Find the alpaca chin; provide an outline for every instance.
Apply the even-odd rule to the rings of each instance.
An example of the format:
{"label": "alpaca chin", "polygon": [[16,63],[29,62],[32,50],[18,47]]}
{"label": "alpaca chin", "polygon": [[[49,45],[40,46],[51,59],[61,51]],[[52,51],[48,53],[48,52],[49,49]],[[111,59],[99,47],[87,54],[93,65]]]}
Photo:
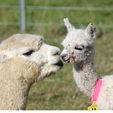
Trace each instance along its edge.
{"label": "alpaca chin", "polygon": [[71,57],[69,61],[69,63],[74,64],[75,62],[75,60]]}

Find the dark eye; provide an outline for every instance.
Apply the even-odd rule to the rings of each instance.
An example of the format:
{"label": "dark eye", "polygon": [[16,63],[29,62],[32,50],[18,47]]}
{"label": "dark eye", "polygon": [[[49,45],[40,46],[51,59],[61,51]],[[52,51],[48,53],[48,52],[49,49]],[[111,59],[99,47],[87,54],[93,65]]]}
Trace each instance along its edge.
{"label": "dark eye", "polygon": [[82,51],[80,50],[83,50],[83,47],[75,47],[74,49]]}
{"label": "dark eye", "polygon": [[35,50],[31,50],[25,53],[23,53],[23,55],[28,56],[30,56],[34,51]]}

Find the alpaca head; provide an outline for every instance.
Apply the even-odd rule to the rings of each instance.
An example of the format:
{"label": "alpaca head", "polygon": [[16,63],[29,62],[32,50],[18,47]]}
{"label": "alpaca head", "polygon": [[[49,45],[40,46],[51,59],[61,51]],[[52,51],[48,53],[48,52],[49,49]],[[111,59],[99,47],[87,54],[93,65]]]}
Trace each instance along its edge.
{"label": "alpaca head", "polygon": [[66,27],[68,32],[65,38],[62,43],[62,44],[64,48],[61,54],[61,56],[62,60],[66,63],[73,63],[71,64],[78,63],[84,61],[88,59],[92,53],[92,51],[94,47],[95,37],[96,33],[96,29],[95,25],[91,23],[84,29],[78,29],[73,26],[69,21],[68,18],[64,18],[64,23]]}
{"label": "alpaca head", "polygon": [[[43,37],[41,36],[26,34],[16,34],[5,40],[0,44],[0,62],[5,62],[7,60],[14,59],[22,59],[20,63],[23,64],[18,68],[22,67],[21,68],[20,70],[19,68],[20,72],[23,67],[24,66],[24,68],[28,69],[32,69],[35,64],[35,68],[37,68],[37,70],[40,70],[39,73],[35,73],[37,77],[37,79],[41,79],[55,72],[60,69],[63,65],[60,59],[59,54],[60,56],[60,52],[59,48],[49,45],[47,45],[44,41]],[[24,61],[27,64],[25,68],[24,64],[25,64]],[[18,66],[18,63],[17,65],[14,66]],[[14,62],[16,60],[12,61]],[[28,68],[26,68],[26,67],[30,67]]]}

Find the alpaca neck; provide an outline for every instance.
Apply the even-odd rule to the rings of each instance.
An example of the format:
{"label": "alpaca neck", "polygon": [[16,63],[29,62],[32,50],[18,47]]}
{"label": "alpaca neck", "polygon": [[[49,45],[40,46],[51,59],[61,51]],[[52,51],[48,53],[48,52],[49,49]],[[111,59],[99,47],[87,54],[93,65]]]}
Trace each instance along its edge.
{"label": "alpaca neck", "polygon": [[[9,108],[12,109],[17,109],[19,110],[24,109],[22,110],[26,109],[27,101],[29,90],[31,85],[27,83],[25,82],[27,81],[21,81],[23,80],[17,81],[15,79],[15,83],[13,84],[12,85],[12,89],[10,91],[9,95],[11,98],[10,97],[11,101],[9,105]],[[12,95],[10,94],[15,93]],[[13,87],[14,84],[15,87]],[[15,88],[16,86],[16,90]]]}
{"label": "alpaca neck", "polygon": [[94,62],[94,58],[93,57],[89,57],[87,61],[74,64],[73,69],[74,74],[74,78],[78,87],[79,87],[81,91],[83,91],[86,95],[91,96],[92,90],[95,84],[95,82],[97,79],[98,78],[97,75],[95,68]]}
{"label": "alpaca neck", "polygon": [[[21,81],[21,83],[19,83],[20,86],[17,86],[18,88],[17,88],[18,93],[16,93],[17,95],[16,97],[17,97],[16,102],[17,103],[17,101],[18,101],[18,104],[16,105],[16,107],[18,106],[18,108],[17,109],[22,109],[25,110],[26,109],[27,101],[28,99],[29,90],[30,90],[31,84],[26,83],[25,81],[24,82]],[[18,100],[17,99],[18,99]]]}

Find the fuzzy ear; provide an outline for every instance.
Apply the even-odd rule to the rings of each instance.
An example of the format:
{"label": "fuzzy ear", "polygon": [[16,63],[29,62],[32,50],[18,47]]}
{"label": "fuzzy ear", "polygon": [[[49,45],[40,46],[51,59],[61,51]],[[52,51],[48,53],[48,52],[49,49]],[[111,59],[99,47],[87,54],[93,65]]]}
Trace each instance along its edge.
{"label": "fuzzy ear", "polygon": [[74,29],[76,28],[70,23],[68,18],[64,18],[64,24],[66,27],[68,31],[69,32],[73,30]]}
{"label": "fuzzy ear", "polygon": [[86,32],[90,37],[95,38],[96,34],[96,25],[92,23],[90,23],[87,27],[85,31],[86,31]]}

